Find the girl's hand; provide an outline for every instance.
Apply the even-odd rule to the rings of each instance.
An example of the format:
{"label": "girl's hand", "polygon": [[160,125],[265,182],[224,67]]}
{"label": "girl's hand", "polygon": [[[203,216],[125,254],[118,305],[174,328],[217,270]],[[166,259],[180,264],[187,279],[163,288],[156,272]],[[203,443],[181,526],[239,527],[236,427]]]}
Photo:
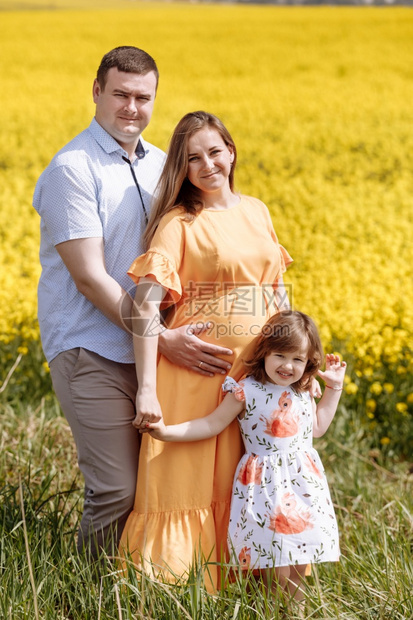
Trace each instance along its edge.
{"label": "girl's hand", "polygon": [[145,430],[140,430],[140,433],[147,432],[154,438],[160,440],[164,440],[166,435],[166,431],[167,429],[162,419],[155,423],[146,423]]}
{"label": "girl's hand", "polygon": [[141,432],[147,432],[148,429],[146,425],[159,422],[162,418],[162,411],[156,395],[151,392],[143,392],[138,390],[136,398],[136,416],[132,424],[136,428]]}
{"label": "girl's hand", "polygon": [[345,372],[346,372],[346,362],[344,361],[341,362],[339,356],[334,354],[326,354],[326,360],[325,364],[326,368],[325,371],[318,370],[318,374],[322,379],[325,383],[327,388],[333,389],[338,391],[343,388]]}

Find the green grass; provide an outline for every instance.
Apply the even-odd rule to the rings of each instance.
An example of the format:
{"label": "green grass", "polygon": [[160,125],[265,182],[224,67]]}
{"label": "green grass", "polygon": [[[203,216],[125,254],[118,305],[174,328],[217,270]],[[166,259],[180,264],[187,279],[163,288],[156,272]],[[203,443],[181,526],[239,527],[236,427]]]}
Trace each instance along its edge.
{"label": "green grass", "polygon": [[[202,562],[195,564],[187,578],[173,586],[137,576],[132,569],[127,576],[119,573],[116,562],[104,557],[98,571],[76,552],[75,535],[81,508],[81,478],[77,474],[76,456],[69,430],[56,404],[40,402],[37,409],[17,403],[1,405],[2,424],[0,461],[1,525],[0,561],[0,617],[8,620],[33,619],[103,620],[108,619],[207,619],[250,620],[282,617],[282,607],[278,601],[268,599],[261,584],[252,579],[247,583],[239,578],[223,586],[219,594],[213,595],[205,591],[202,580]],[[319,565],[308,579],[306,618],[319,618],[404,620],[413,618],[412,586],[413,580],[413,482],[408,463],[390,462],[377,452],[369,452],[369,444],[353,415],[342,407],[328,437],[317,444],[328,474],[340,527],[342,556],[340,563]]]}

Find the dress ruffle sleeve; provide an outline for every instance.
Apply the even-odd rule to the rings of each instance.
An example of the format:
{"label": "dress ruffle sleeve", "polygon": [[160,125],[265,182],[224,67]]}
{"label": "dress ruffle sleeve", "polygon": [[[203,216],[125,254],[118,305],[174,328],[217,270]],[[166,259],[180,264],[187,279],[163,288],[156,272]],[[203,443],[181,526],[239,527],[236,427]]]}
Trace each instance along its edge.
{"label": "dress ruffle sleeve", "polygon": [[260,202],[264,210],[265,218],[267,227],[270,234],[273,240],[277,245],[280,251],[280,260],[281,262],[280,267],[280,271],[282,275],[285,272],[287,268],[293,261],[293,259],[285,248],[279,243],[278,238],[275,232],[273,224],[270,213],[268,209],[264,204]]}
{"label": "dress ruffle sleeve", "polygon": [[138,283],[140,278],[151,276],[167,291],[161,306],[162,310],[178,302],[182,295],[182,287],[180,275],[180,269],[184,249],[185,225],[182,208],[176,208],[163,217],[157,229],[147,252],[136,258],[127,272],[134,282]]}
{"label": "dress ruffle sleeve", "polygon": [[167,293],[162,303],[162,309],[178,302],[182,294],[182,285],[178,274],[172,262],[169,258],[154,250],[149,250],[146,253],[136,258],[127,272],[134,282],[138,283],[139,279],[143,277],[153,276],[158,283],[165,289],[167,289]]}
{"label": "dress ruffle sleeve", "polygon": [[279,244],[281,260],[281,269],[282,273],[284,273],[289,265],[293,262],[293,260],[286,249],[281,245]]}
{"label": "dress ruffle sleeve", "polygon": [[222,391],[226,393],[230,392],[234,394],[235,399],[241,402],[245,400],[245,396],[242,384],[236,382],[233,378],[227,376],[222,386]]}

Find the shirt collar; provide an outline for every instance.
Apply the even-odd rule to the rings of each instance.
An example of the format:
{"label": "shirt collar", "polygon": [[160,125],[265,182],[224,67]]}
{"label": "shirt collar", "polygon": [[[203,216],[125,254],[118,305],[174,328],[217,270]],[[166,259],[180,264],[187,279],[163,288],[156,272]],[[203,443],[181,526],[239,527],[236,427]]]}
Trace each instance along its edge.
{"label": "shirt collar", "polygon": [[[102,148],[108,154],[119,151],[123,154],[125,151],[113,137],[93,118],[89,126],[89,130],[95,140]],[[135,152],[138,159],[142,159],[148,152],[145,141],[143,139],[141,135],[137,146]]]}

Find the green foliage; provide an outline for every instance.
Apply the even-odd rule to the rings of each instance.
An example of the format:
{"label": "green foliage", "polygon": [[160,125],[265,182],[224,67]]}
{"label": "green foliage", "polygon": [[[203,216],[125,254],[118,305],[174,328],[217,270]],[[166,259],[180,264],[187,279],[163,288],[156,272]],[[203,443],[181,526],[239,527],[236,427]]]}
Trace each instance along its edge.
{"label": "green foliage", "polygon": [[[371,448],[390,458],[410,459],[413,443],[413,392],[411,372],[407,367],[407,362],[401,360],[396,370],[385,362],[373,369],[367,375],[357,369],[362,365],[362,360],[356,359],[354,355],[345,355],[348,366],[344,393],[342,399],[342,404],[356,416],[362,430],[362,436]],[[336,350],[340,350],[339,342],[335,344]],[[407,357],[407,350],[403,356]]]}
{"label": "green foliage", "polygon": [[[268,598],[263,583],[236,573],[231,580],[225,579],[228,569],[222,565],[223,580],[219,592],[211,593],[206,590],[203,580],[205,558],[196,558],[187,576],[172,585],[136,573],[130,564],[123,573],[115,558],[102,557],[98,564],[90,565],[76,552],[75,537],[81,506],[81,483],[76,476],[77,466],[70,432],[56,405],[40,403],[37,409],[9,404],[1,405],[2,420],[0,466],[0,616],[6,620],[44,619],[97,620],[133,619],[158,620],[194,619],[199,620],[262,620],[284,618],[288,601]],[[339,524],[342,555],[340,562],[315,566],[307,580],[306,618],[338,618],[345,620],[408,620],[413,618],[411,587],[413,580],[413,480],[406,463],[393,463],[385,453],[371,454],[360,421],[354,413],[342,408],[338,413],[331,432],[316,444],[326,467]],[[294,611],[287,611],[289,619],[295,618]]]}
{"label": "green foliage", "polygon": [[26,402],[36,403],[43,397],[50,401],[52,397],[52,386],[49,369],[42,350],[39,339],[27,341],[27,345],[23,345],[20,336],[11,341],[2,344],[0,358],[0,368],[3,372],[3,390],[0,394],[0,402],[12,402],[22,399]]}

